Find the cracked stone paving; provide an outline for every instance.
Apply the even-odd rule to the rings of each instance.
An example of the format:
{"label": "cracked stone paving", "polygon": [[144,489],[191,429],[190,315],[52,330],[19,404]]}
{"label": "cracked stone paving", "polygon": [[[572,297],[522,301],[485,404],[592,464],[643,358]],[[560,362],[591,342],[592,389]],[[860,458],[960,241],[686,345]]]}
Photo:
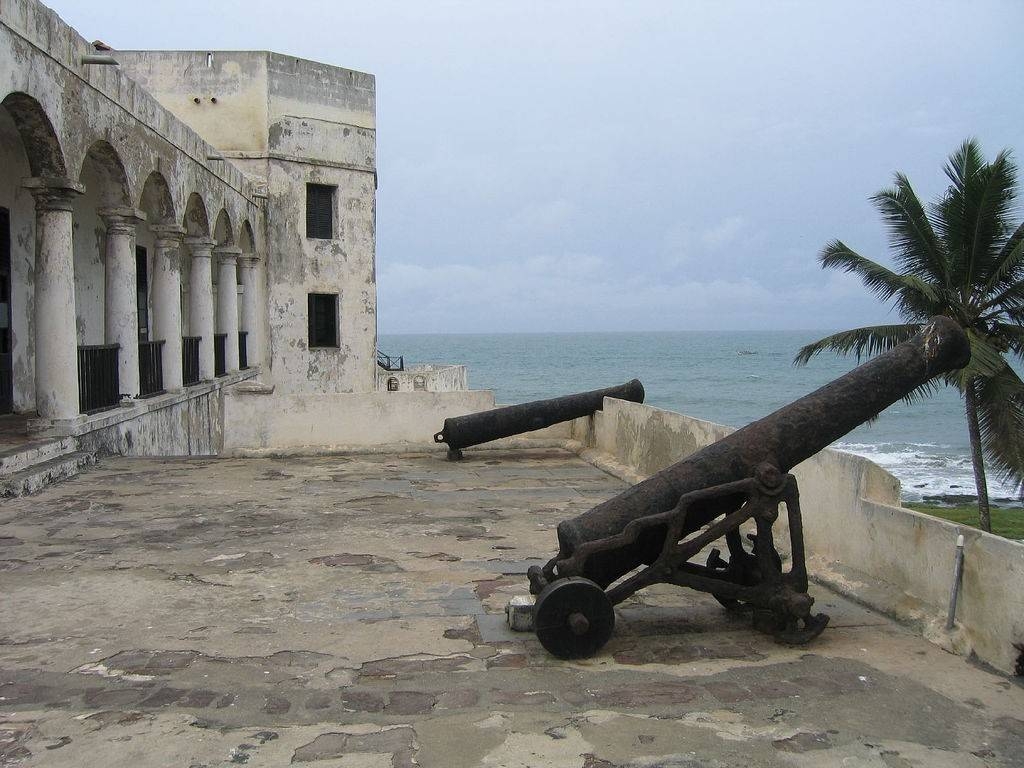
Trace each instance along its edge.
{"label": "cracked stone paving", "polygon": [[909,630],[814,585],[811,592],[833,621],[822,636],[804,648],[781,647],[707,596],[664,585],[644,591],[619,607],[614,638],[592,659],[571,663],[550,657],[531,634],[511,633],[503,619],[508,598],[527,592],[525,569],[554,553],[556,524],[618,493],[624,484],[564,450],[472,451],[462,463],[447,463],[440,454],[379,455],[278,459],[109,459],[72,481],[0,506],[0,766],[180,766],[184,768],[308,764],[311,768],[513,766],[722,768],[726,766],[968,767],[1024,765],[1024,687],[936,648]]}

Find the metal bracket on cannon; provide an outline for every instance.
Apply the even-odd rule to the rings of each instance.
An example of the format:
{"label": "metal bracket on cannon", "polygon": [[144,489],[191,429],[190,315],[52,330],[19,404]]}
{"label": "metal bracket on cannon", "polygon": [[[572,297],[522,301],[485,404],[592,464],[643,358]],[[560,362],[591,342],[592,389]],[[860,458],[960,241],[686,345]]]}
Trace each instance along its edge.
{"label": "metal bracket on cannon", "polygon": [[[798,487],[792,474],[783,474],[771,464],[758,465],[753,477],[684,494],[673,509],[632,520],[620,533],[581,544],[569,557],[551,559],[543,568],[534,565],[528,572],[532,594],[538,595],[534,609],[534,624],[538,639],[549,652],[561,658],[584,658],[598,651],[610,639],[615,621],[613,607],[648,585],[670,583],[710,593],[728,610],[752,612],[754,628],[772,634],[778,642],[801,645],[820,635],[830,620],[826,614],[810,614],[814,600],[809,595]],[[613,553],[635,545],[643,536],[662,536],[660,553],[643,568],[605,590],[586,576],[590,559],[602,553]],[[774,545],[773,528],[781,503],[787,507],[792,564],[788,573],[783,571],[781,558]],[[693,508],[701,508],[701,515],[717,503],[733,510],[687,539],[684,531],[695,531]],[[723,537],[727,545],[728,561],[714,548],[703,565],[690,562],[706,546]],[[743,544],[740,526],[752,519],[757,533],[749,535],[751,551]]]}

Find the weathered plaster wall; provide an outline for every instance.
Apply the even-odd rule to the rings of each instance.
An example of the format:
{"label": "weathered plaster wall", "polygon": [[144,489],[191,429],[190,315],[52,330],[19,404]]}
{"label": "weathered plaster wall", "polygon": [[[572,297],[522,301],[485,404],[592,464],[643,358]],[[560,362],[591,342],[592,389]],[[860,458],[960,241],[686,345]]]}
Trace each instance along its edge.
{"label": "weathered plaster wall", "polygon": [[[270,367],[278,392],[371,392],[375,390],[376,352],[375,200],[376,187],[374,78],[370,75],[272,53],[268,59],[269,106],[268,169],[268,297],[271,334]],[[307,348],[307,296],[310,292],[339,294],[339,348]],[[334,237],[331,241],[305,238],[305,195],[307,182],[334,186]]]}
{"label": "weathered plaster wall", "polygon": [[105,226],[95,211],[101,204],[91,178],[85,177],[86,192],[74,201],[74,255],[75,301],[77,336],[79,344],[104,344],[105,268]]}
{"label": "weathered plaster wall", "polygon": [[267,76],[267,53],[258,51],[117,51],[115,55],[124,69],[163,105],[200,134],[204,139],[220,149],[256,152],[266,150],[268,123]]}
{"label": "weathered plaster wall", "polygon": [[[1024,642],[1024,545],[900,508],[898,480],[870,461],[847,453],[827,449],[794,469],[799,485],[809,566],[815,578],[883,611],[920,624],[931,639],[962,652],[971,651],[1001,670],[1012,671]],[[572,438],[612,460],[606,466],[636,482],[733,431],[729,428],[643,405],[606,398],[603,412],[573,422]],[[955,632],[947,635],[943,630],[957,534],[965,534],[965,570]],[[785,526],[777,525],[777,540],[788,535]]]}
{"label": "weathered plaster wall", "polygon": [[[370,392],[375,390],[376,312],[375,267],[375,85],[371,75],[269,52],[210,52],[209,66],[206,52],[132,52],[118,52],[124,66],[159,98],[161,102],[217,146],[223,155],[263,182],[267,197],[265,282],[261,282],[259,307],[266,308],[265,324],[267,378],[281,392]],[[340,307],[338,348],[308,348],[307,297],[309,293],[338,294]],[[334,200],[334,237],[326,241],[305,237],[305,198],[307,182],[337,187]]]}
{"label": "weathered plaster wall", "polygon": [[13,366],[13,410],[19,413],[35,410],[34,327],[34,243],[35,221],[34,203],[30,194],[18,183],[12,182],[31,176],[31,171],[19,136],[9,115],[0,108],[0,202],[0,206],[10,209],[11,264],[12,276],[11,319]]}
{"label": "weathered plaster wall", "polygon": [[360,128],[375,129],[375,79],[373,75],[330,65],[270,52],[268,56],[268,83],[271,96],[270,105],[271,124],[285,115],[310,118]]}
{"label": "weathered plaster wall", "polygon": [[377,391],[388,391],[388,381],[393,378],[397,383],[399,392],[417,391],[417,382],[422,382],[421,390],[437,392],[459,391],[468,389],[467,368],[463,365],[418,365],[410,367],[403,371],[386,371],[378,366],[376,370]]}
{"label": "weathered plaster wall", "polygon": [[171,456],[218,455],[223,443],[223,390],[218,387],[189,392],[187,397],[155,402],[133,418],[119,421],[78,436],[79,449],[96,452],[101,455],[146,456]]}
{"label": "weathered plaster wall", "polygon": [[[271,159],[268,187],[268,247],[267,262],[271,376],[279,392],[371,392],[375,389],[376,347],[376,295],[374,255],[374,175],[338,168]],[[307,297],[310,292],[339,295],[339,345],[335,348],[308,348]],[[335,186],[335,239],[312,239],[305,237],[305,194],[307,182]]]}
{"label": "weathered plaster wall", "polygon": [[493,393],[489,391],[384,393],[357,394],[353,393],[318,394],[270,392],[268,388],[238,386],[226,393],[224,408],[224,455],[249,455],[265,453],[313,453],[373,448],[422,449],[435,446],[433,436],[441,427],[445,418],[494,408]]}

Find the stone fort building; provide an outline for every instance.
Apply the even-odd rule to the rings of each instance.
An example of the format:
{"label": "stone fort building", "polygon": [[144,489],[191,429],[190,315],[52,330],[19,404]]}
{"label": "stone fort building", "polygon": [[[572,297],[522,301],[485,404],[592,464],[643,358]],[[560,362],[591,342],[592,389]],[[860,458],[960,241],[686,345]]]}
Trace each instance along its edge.
{"label": "stone fort building", "polygon": [[[269,52],[116,51],[88,43],[49,9],[34,0],[5,0],[0,9],[0,412],[22,416],[6,430],[58,441],[45,455],[98,450],[129,454],[191,454],[304,445],[427,440],[444,412],[466,410],[464,368],[430,365],[414,372],[377,353],[375,263],[375,87],[372,75]],[[405,410],[423,414],[419,432],[405,432],[410,417],[381,421],[382,403],[417,397]],[[296,413],[310,417],[297,428]]]}

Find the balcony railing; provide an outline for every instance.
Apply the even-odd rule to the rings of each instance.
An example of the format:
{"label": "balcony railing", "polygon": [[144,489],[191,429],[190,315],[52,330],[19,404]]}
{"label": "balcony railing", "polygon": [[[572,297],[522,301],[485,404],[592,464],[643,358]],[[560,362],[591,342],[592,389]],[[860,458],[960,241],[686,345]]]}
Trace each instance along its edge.
{"label": "balcony railing", "polygon": [[186,386],[191,386],[199,383],[200,367],[199,361],[200,357],[200,347],[201,337],[197,336],[187,336],[182,338],[182,358],[183,384]]}
{"label": "balcony railing", "polygon": [[118,405],[120,401],[118,367],[119,344],[107,344],[105,345],[86,345],[78,347],[78,368],[80,413],[91,413],[113,407]]}
{"label": "balcony railing", "polygon": [[247,331],[238,331],[238,338],[239,360],[239,369],[244,370],[248,368],[247,353]]}
{"label": "balcony railing", "polygon": [[214,334],[214,375],[218,377],[226,375],[226,341],[227,333]]}
{"label": "balcony railing", "polygon": [[383,369],[387,371],[404,371],[404,356],[393,357],[382,352],[378,348],[377,353],[377,364]]}
{"label": "balcony railing", "polygon": [[164,344],[163,340],[139,342],[140,392],[140,397],[150,397],[164,392],[162,364],[162,348]]}

